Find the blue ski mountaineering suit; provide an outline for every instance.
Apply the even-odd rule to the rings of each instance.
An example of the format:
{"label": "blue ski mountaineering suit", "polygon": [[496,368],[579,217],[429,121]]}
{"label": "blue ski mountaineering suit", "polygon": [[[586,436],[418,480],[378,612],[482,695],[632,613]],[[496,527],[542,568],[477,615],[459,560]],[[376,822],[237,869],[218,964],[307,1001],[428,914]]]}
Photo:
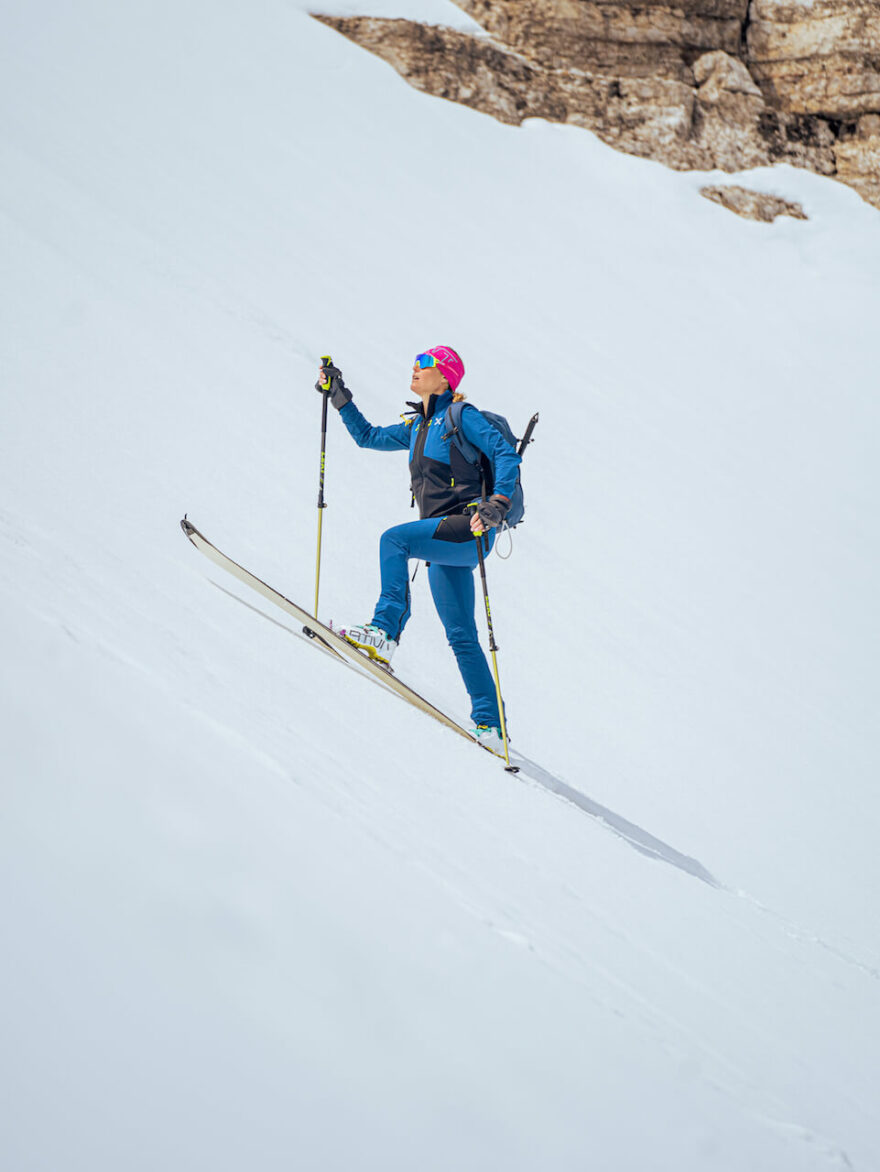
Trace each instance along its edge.
{"label": "blue ski mountaineering suit", "polygon": [[[479,470],[466,461],[447,433],[446,413],[454,398],[449,389],[439,396],[430,397],[427,413],[420,403],[413,418],[387,427],[373,427],[351,401],[339,412],[346,428],[360,447],[383,451],[408,450],[414,501],[418,504],[421,519],[389,528],[380,539],[381,593],[371,621],[398,642],[410,615],[409,558],[426,560],[433,599],[472,702],[471,716],[475,724],[500,726],[495,684],[476,632],[474,572],[479,560],[465,505],[481,498],[482,486]],[[460,423],[464,436],[491,460],[495,491],[510,498],[515,488],[520,456],[476,409],[465,403]],[[493,547],[495,530],[485,538],[484,553]]]}

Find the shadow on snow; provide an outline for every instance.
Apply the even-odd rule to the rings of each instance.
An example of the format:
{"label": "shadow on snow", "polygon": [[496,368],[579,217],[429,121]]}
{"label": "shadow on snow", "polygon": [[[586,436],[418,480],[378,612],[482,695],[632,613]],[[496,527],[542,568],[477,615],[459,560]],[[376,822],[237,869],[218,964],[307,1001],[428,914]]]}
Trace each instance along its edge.
{"label": "shadow on snow", "polygon": [[[717,889],[723,889],[723,885],[697,860],[680,852],[640,827],[590,798],[536,763],[514,751],[511,761],[520,767],[521,774],[554,795],[562,798],[600,823],[644,856],[663,862]],[[301,632],[280,621],[212,580],[212,584],[224,594],[283,630],[315,646],[314,641]],[[357,672],[356,663],[339,660],[346,666]]]}

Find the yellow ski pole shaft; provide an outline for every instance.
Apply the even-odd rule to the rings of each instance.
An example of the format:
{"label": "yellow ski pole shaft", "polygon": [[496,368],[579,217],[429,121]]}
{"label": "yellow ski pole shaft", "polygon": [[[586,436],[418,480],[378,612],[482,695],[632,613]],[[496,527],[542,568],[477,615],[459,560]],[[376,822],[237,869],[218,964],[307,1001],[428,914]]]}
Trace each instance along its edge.
{"label": "yellow ski pole shaft", "polygon": [[506,717],[503,702],[497,658],[498,647],[495,640],[488,589],[482,538],[482,534],[475,534],[482,587],[488,628],[490,652],[493,666],[493,671],[505,759],[507,770],[518,771],[518,767],[510,765],[509,746],[506,725]]}
{"label": "yellow ski pole shaft", "polygon": [[[328,375],[325,382],[320,383],[323,392],[322,397],[321,443],[318,500],[317,504],[318,512],[317,545],[315,594],[314,617],[318,617],[322,545],[323,511],[326,507],[324,495],[325,464],[328,405],[331,383]],[[321,359],[322,369],[332,365],[332,359],[330,355],[323,355]]]}
{"label": "yellow ski pole shaft", "polygon": [[[316,574],[315,587],[315,594],[314,611],[315,617],[317,617],[319,598],[320,581],[322,538],[322,523],[323,515],[320,510],[318,514],[317,539]],[[323,509],[326,505],[320,505],[319,510]]]}

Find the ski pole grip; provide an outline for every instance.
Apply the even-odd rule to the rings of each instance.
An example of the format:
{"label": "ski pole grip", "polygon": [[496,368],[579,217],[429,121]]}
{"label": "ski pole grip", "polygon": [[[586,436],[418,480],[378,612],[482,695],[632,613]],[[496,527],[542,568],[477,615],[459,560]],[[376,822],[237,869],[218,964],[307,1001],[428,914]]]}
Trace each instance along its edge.
{"label": "ski pole grip", "polygon": [[[323,355],[321,358],[321,363],[322,369],[332,365],[332,357],[329,355]],[[325,382],[320,383],[321,387],[324,392],[329,392],[331,384],[330,378],[328,377]]]}
{"label": "ski pole grip", "polygon": [[[478,506],[477,503],[471,503],[466,505],[467,510],[477,510]],[[478,540],[486,531],[481,529],[478,533],[474,533],[475,540]]]}

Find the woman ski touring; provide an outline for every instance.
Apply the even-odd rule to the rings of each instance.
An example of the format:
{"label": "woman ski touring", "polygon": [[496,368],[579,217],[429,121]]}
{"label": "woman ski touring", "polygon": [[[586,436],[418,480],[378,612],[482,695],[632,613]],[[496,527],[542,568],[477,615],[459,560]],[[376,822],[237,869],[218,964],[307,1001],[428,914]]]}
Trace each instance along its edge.
{"label": "woman ski touring", "polygon": [[416,356],[410,388],[419,398],[411,418],[390,426],[373,427],[357,408],[337,366],[323,365],[316,389],[328,394],[352,438],[360,447],[383,451],[408,450],[413,498],[419,508],[420,520],[391,527],[380,538],[381,593],[369,623],[345,627],[340,632],[347,640],[383,664],[389,664],[410,614],[409,559],[426,561],[432,596],[471,700],[472,735],[495,751],[504,751],[496,687],[476,631],[474,571],[478,563],[478,534],[486,554],[493,548],[496,527],[504,521],[516,485],[520,455],[471,404],[461,409],[459,424],[463,437],[488,458],[493,472],[494,494],[485,501],[480,466],[469,463],[453,441],[446,410],[466,397],[457,391],[465,372],[461,358],[451,347],[437,346]]}

